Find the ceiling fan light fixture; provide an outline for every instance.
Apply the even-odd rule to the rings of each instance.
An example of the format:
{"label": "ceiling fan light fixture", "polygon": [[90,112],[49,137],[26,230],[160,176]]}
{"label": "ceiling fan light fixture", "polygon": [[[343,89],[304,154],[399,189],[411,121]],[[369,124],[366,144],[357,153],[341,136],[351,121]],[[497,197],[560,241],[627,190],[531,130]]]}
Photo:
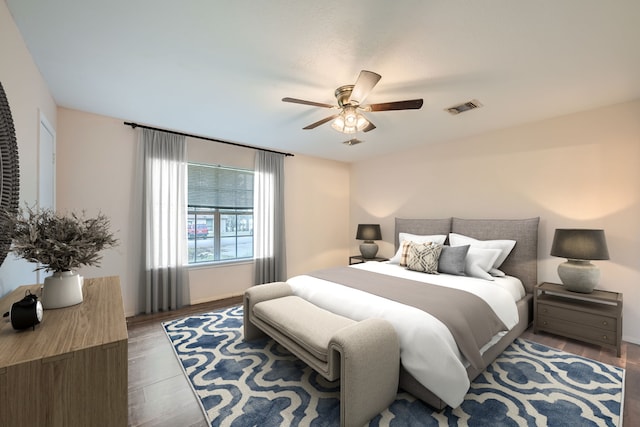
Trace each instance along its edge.
{"label": "ceiling fan light fixture", "polygon": [[370,112],[400,110],[416,110],[421,108],[423,104],[423,99],[416,99],[363,105],[364,101],[381,78],[379,74],[362,69],[355,85],[344,85],[337,88],[334,93],[337,101],[337,106],[329,104],[287,97],[281,99],[282,101],[305,105],[340,110],[333,114],[304,127],[303,130],[309,130],[330,122],[333,129],[346,134],[352,134],[360,131],[366,132],[373,131],[377,127],[360,113],[362,112]]}
{"label": "ceiling fan light fixture", "polygon": [[346,125],[351,127],[356,126],[358,119],[358,115],[354,107],[345,107],[342,114],[344,118],[345,125]]}
{"label": "ceiling fan light fixture", "polygon": [[346,106],[339,115],[332,123],[332,127],[338,131],[347,134],[352,134],[363,130],[369,125],[369,121],[362,115],[358,113],[355,107],[351,106]]}

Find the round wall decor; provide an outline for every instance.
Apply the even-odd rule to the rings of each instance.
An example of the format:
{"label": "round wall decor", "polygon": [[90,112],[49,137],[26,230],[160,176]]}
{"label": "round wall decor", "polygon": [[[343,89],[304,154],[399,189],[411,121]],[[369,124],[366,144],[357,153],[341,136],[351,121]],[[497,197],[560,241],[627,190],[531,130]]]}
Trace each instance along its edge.
{"label": "round wall decor", "polygon": [[[19,168],[18,151],[15,130],[7,98],[1,83],[0,84],[0,208],[14,214],[17,212],[19,201]],[[0,214],[0,266],[6,257],[11,245],[11,231],[4,217]]]}

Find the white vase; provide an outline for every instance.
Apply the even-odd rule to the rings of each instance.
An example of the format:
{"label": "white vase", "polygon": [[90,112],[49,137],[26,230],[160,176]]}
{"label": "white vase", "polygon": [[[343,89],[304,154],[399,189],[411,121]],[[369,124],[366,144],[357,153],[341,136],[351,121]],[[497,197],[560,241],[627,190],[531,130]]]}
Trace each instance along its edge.
{"label": "white vase", "polygon": [[53,309],[66,307],[78,304],[83,301],[83,278],[77,273],[73,271],[62,271],[60,272],[54,272],[52,276],[49,276],[44,279],[44,283],[42,295],[42,300],[43,308],[48,309]]}

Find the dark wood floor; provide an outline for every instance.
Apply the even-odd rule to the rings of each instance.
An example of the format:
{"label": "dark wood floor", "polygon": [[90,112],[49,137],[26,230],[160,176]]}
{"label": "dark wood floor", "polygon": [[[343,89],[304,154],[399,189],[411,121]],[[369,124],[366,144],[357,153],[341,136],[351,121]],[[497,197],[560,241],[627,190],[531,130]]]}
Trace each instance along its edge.
{"label": "dark wood floor", "polygon": [[206,427],[207,423],[198,402],[186,378],[161,325],[163,321],[231,306],[241,303],[241,298],[230,299],[192,306],[167,314],[140,316],[127,319],[129,336],[129,385],[128,389],[129,405],[129,426],[176,427]]}
{"label": "dark wood floor", "polygon": [[[128,319],[129,341],[129,426],[203,427],[207,426],[199,404],[186,379],[161,326],[162,321],[230,306],[240,303],[240,297],[188,307],[180,311],[162,315],[140,316]],[[640,426],[640,346],[624,342],[620,359],[616,356],[614,351],[547,334],[534,334],[530,328],[521,336],[526,339],[626,369],[625,393],[623,422],[624,426]]]}

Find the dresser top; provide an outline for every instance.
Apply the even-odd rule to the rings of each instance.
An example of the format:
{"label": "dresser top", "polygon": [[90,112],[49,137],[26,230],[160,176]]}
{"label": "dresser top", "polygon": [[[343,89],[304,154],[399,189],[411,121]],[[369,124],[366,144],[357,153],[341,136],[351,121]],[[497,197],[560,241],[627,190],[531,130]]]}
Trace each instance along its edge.
{"label": "dresser top", "polygon": [[[9,366],[34,360],[44,359],[95,346],[100,346],[128,339],[119,276],[98,278],[85,278],[83,286],[83,303],[64,308],[44,310],[42,322],[35,327],[20,331],[13,330],[9,317],[0,319],[0,369]],[[41,294],[39,285],[28,285],[19,287],[0,300],[0,314],[10,310],[12,304],[22,299],[28,289],[37,296]]]}

